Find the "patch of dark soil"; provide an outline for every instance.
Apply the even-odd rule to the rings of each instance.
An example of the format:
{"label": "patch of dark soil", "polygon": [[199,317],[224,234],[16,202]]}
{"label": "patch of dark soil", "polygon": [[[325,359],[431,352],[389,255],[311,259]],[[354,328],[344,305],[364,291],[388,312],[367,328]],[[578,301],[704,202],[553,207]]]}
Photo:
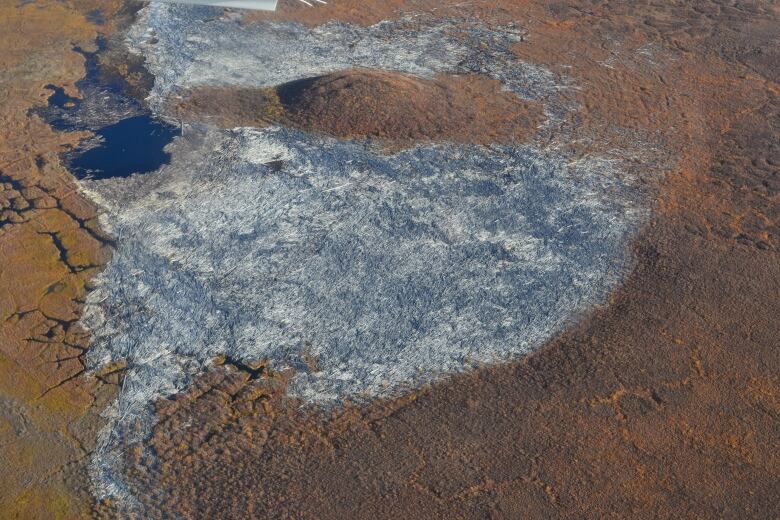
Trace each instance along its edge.
{"label": "patch of dark soil", "polygon": [[274,89],[262,89],[231,87],[200,87],[187,92],[182,92],[178,99],[172,103],[169,109],[173,116],[184,122],[195,121],[205,121],[224,128],[245,126],[258,127],[264,127],[283,120],[284,110]]}

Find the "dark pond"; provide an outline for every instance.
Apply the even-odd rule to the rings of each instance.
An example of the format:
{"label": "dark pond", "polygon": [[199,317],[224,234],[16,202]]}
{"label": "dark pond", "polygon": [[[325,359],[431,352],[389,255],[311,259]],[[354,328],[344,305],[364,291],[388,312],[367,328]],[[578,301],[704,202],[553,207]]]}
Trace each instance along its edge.
{"label": "dark pond", "polygon": [[98,52],[91,53],[75,48],[85,56],[86,76],[76,84],[84,99],[78,99],[68,96],[62,88],[52,84],[45,87],[53,92],[48,99],[48,106],[35,111],[55,129],[62,131],[89,130],[95,134],[95,138],[86,140],[78,147],[63,154],[62,159],[67,168],[78,178],[102,179],[114,177],[125,177],[135,173],[144,173],[155,171],[170,160],[170,155],[163,150],[179,132],[178,128],[153,117],[147,108],[127,93],[120,82],[111,76],[101,72],[97,57],[103,47],[99,46]]}
{"label": "dark pond", "polygon": [[80,101],[79,99],[68,96],[65,92],[63,88],[50,84],[44,88],[53,91],[52,95],[48,98],[48,103],[50,107],[54,107],[66,109],[69,108],[75,108],[79,105]]}
{"label": "dark pond", "polygon": [[80,153],[77,149],[67,161],[69,170],[78,178],[99,179],[117,177],[125,177],[134,173],[145,173],[156,170],[170,160],[170,155],[164,151],[164,147],[179,133],[177,128],[146,115],[141,115],[125,119],[95,131],[101,139],[101,144]]}

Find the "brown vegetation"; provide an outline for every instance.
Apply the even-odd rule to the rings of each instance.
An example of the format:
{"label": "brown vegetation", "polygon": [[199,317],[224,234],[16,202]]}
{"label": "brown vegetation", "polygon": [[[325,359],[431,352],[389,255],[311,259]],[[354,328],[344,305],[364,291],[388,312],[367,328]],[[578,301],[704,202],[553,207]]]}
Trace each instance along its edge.
{"label": "brown vegetation", "polygon": [[88,515],[92,505],[85,463],[99,426],[98,412],[109,402],[113,386],[82,377],[89,337],[76,324],[89,281],[111,256],[106,239],[98,227],[94,206],[82,197],[68,173],[59,165],[58,154],[79,141],[81,134],[57,134],[36,117],[29,114],[29,109],[45,102],[50,92],[43,87],[50,83],[64,86],[69,93],[77,94],[74,84],[83,74],[83,56],[71,49],[75,46],[91,49],[98,32],[85,15],[99,8],[110,14],[116,9],[115,3],[80,1],[70,3],[0,2],[0,152],[0,467],[0,518],[71,518]]}
{"label": "brown vegetation", "polygon": [[[300,410],[274,392],[246,400],[243,385],[226,384],[213,374],[187,396],[159,403],[160,422],[151,443],[161,458],[157,467],[138,460],[133,476],[137,488],[153,511],[190,517],[359,518],[775,518],[780,500],[780,380],[779,326],[780,298],[778,143],[778,12],[768,4],[710,2],[579,2],[542,5],[532,2],[471,2],[463,9],[530,26],[529,43],[516,48],[521,56],[566,72],[580,89],[564,93],[580,107],[560,129],[575,153],[619,151],[636,158],[637,170],[673,166],[658,187],[657,213],[633,246],[634,270],[610,302],[534,355],[512,364],[481,369],[393,401],[346,407],[330,417]],[[345,0],[318,11],[355,20],[358,12],[374,13],[361,2]],[[311,11],[302,20],[313,24]]]}

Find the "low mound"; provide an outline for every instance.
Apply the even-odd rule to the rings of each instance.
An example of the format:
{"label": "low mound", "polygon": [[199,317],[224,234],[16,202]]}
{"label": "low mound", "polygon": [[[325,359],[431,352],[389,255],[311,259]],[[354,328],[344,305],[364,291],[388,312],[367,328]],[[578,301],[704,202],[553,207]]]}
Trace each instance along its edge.
{"label": "low mound", "polygon": [[498,81],[478,76],[441,76],[431,79],[373,70],[350,70],[283,84],[274,91],[267,89],[201,88],[190,93],[175,107],[185,118],[208,118],[222,126],[263,126],[271,122],[279,123],[310,131],[343,138],[374,138],[400,146],[427,141],[448,141],[483,144],[522,141],[532,136],[543,117],[541,103],[526,102],[510,92],[503,91]]}

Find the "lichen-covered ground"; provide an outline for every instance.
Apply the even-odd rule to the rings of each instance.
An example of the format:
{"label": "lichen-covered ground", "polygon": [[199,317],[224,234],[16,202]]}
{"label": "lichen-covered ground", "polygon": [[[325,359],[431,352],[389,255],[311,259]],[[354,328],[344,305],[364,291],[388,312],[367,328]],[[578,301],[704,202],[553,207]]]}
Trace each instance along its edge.
{"label": "lichen-covered ground", "polygon": [[[2,8],[10,31],[51,34],[49,46],[19,38],[3,39],[2,115],[4,119],[2,265],[2,412],[3,516],[27,518],[87,516],[93,492],[104,499],[93,515],[206,518],[545,518],[549,517],[776,518],[780,501],[780,401],[778,215],[778,11],[771,2],[466,2],[333,0],[326,8],[284,4],[278,13],[238,16],[204,8],[152,7],[139,19],[105,6],[99,17],[89,2],[27,4]],[[71,43],[91,51],[96,31],[119,35],[101,56],[103,71],[125,77],[137,97],[145,96],[137,57],[128,57],[122,35],[132,22],[127,44],[144,55],[156,82],[148,102],[157,113],[185,120],[184,135],[171,145],[171,164],[145,176],[82,182],[80,193],[59,165],[57,153],[84,133],[55,134],[28,108],[45,103],[50,82],[75,95],[84,55],[66,50]],[[497,82],[518,99],[473,117],[477,126],[502,125],[494,141],[456,130],[456,107],[484,103],[485,82]],[[405,94],[405,119],[380,106],[394,84]],[[215,100],[239,91],[240,100],[214,109]],[[101,231],[86,195],[102,207]],[[231,121],[258,122],[255,128],[230,129]],[[478,78],[442,86],[448,75]],[[448,103],[425,102],[438,88]],[[505,121],[517,110],[517,134]]]}

